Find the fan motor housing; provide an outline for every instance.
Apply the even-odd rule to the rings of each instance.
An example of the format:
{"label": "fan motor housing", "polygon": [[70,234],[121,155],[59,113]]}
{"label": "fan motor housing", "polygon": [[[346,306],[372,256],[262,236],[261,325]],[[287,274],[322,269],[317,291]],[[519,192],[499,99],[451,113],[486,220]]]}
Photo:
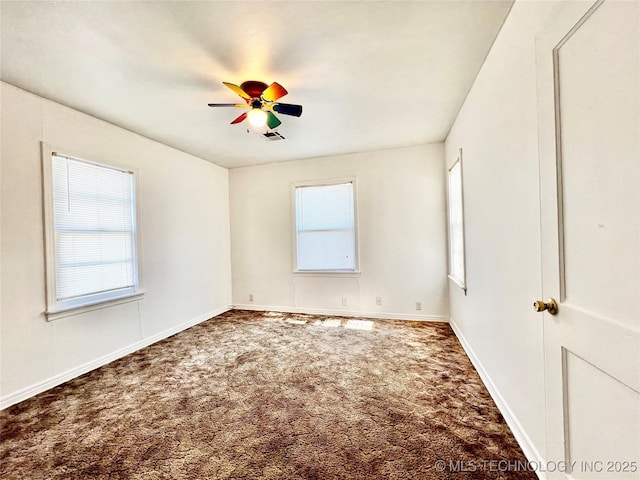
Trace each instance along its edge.
{"label": "fan motor housing", "polygon": [[250,96],[253,98],[259,98],[268,86],[264,82],[249,80],[251,81],[246,81],[242,83],[240,87]]}

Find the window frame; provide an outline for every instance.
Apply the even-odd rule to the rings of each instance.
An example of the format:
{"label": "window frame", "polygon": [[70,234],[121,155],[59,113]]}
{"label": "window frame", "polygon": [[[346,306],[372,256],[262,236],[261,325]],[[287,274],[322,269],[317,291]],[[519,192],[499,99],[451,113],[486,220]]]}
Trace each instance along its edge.
{"label": "window frame", "polygon": [[[447,170],[447,218],[448,246],[448,278],[467,295],[466,269],[466,240],[465,236],[466,232],[464,218],[464,185],[463,166],[462,157],[463,159],[462,149],[460,148],[456,159]],[[459,164],[460,186],[460,210],[461,232],[461,240],[462,246],[461,250],[462,258],[462,278],[458,278],[453,271],[453,260],[452,249],[453,245],[452,238],[451,203],[451,194],[450,190],[452,170]]]}
{"label": "window frame", "polygon": [[[291,184],[291,210],[293,245],[293,274],[296,276],[321,276],[328,277],[332,276],[341,277],[349,277],[360,276],[360,259],[359,250],[357,185],[355,176],[302,181],[296,181]],[[328,269],[308,270],[300,270],[298,267],[298,242],[296,212],[296,189],[303,187],[317,187],[337,185],[351,183],[353,188],[354,244],[354,253],[355,257],[353,270]]]}
{"label": "window frame", "polygon": [[[139,300],[144,296],[141,263],[141,247],[139,185],[139,170],[113,161],[95,161],[86,159],[90,155],[80,155],[66,148],[57,148],[41,141],[42,162],[43,220],[44,226],[45,268],[46,320],[50,321],[94,310]],[[59,156],[85,163],[130,173],[133,177],[133,218],[135,286],[119,294],[112,293],[102,294],[98,293],[86,295],[77,301],[71,302],[59,302],[56,297],[56,271],[57,265],[54,222],[53,185],[53,156]]]}

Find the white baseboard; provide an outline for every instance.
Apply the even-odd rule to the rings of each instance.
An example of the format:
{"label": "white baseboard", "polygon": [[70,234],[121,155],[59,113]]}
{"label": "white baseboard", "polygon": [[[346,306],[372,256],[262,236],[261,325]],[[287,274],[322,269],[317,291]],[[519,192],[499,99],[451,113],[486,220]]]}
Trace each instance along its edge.
{"label": "white baseboard", "polygon": [[339,310],[322,309],[302,307],[290,307],[247,304],[233,304],[233,309],[241,310],[264,311],[271,311],[287,313],[296,313],[354,317],[364,317],[382,319],[392,319],[418,321],[441,322],[448,322],[449,318],[445,316],[418,314],[410,314],[394,313]]}
{"label": "white baseboard", "polygon": [[229,306],[221,307],[205,314],[199,316],[193,319],[168,329],[146,338],[139,342],[140,346],[139,348],[143,348],[164,339],[198,324],[204,321],[226,312],[232,309],[232,305],[227,305]]}
{"label": "white baseboard", "polygon": [[[455,322],[454,318],[450,318],[449,322],[454,332],[490,394],[516,439],[526,457],[530,462],[534,462],[539,465],[545,465],[544,460],[534,445],[524,429],[503,397],[471,347]],[[539,478],[544,480],[546,476],[544,472],[535,471]]]}
{"label": "white baseboard", "polygon": [[197,324],[230,310],[232,306],[226,306],[196,317],[188,321],[124,347],[115,351],[79,366],[53,376],[45,380],[23,388],[0,398],[0,410],[4,409],[86,373],[132,353],[189,328]]}

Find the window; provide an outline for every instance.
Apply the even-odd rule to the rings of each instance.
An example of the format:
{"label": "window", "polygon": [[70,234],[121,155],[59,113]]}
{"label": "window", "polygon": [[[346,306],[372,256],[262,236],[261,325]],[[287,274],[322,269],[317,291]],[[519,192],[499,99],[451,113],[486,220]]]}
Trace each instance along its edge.
{"label": "window", "polygon": [[357,251],[354,191],[354,179],[334,183],[295,185],[296,271],[301,272],[307,271],[352,272],[357,271]]}
{"label": "window", "polygon": [[449,246],[449,278],[453,281],[466,292],[465,275],[464,229],[463,214],[462,164],[461,166],[462,153],[460,150],[460,155],[448,171],[448,208]]}
{"label": "window", "polygon": [[50,318],[57,313],[106,302],[140,295],[138,276],[135,184],[133,172],[70,157],[43,148],[45,167],[45,222],[47,253],[47,313]]}

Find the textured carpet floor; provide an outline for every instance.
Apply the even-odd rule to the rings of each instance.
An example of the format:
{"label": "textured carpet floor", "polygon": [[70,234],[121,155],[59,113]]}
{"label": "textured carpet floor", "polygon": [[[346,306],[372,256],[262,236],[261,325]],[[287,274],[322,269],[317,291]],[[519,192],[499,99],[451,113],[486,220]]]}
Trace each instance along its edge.
{"label": "textured carpet floor", "polygon": [[323,316],[231,311],[0,412],[2,440],[0,474],[3,479],[397,479],[535,479],[535,474],[516,465],[527,461],[448,325],[400,321],[336,319]]}

